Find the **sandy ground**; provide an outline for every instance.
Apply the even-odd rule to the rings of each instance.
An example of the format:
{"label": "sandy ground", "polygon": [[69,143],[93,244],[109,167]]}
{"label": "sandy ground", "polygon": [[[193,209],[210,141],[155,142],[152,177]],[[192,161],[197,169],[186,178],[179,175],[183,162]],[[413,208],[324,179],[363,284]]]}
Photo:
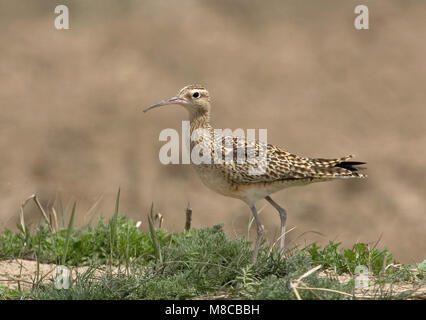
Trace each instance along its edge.
{"label": "sandy ground", "polygon": [[[0,260],[0,284],[11,288],[15,288],[19,285],[23,288],[30,288],[36,282],[37,276],[37,262],[33,260],[14,259]],[[52,282],[56,277],[56,271],[57,265],[41,263],[38,266],[39,269],[38,274],[39,279],[44,282]],[[87,271],[88,267],[81,266],[83,267],[74,267],[70,268],[73,278],[75,278],[77,274],[81,274]],[[95,275],[98,276],[107,270],[108,266],[101,266],[96,270]],[[112,270],[113,274],[118,272],[118,268],[113,268]]]}
{"label": "sandy ground", "polygon": [[[267,128],[269,142],[301,155],[315,157],[333,157],[356,154],[356,160],[367,161],[369,178],[365,181],[342,181],[289,189],[272,196],[288,210],[288,228],[297,227],[287,237],[301,244],[317,241],[323,244],[332,239],[349,246],[358,241],[373,242],[380,238],[379,248],[386,247],[403,263],[415,263],[426,259],[426,165],[425,102],[426,64],[425,59],[426,39],[426,2],[395,0],[364,1],[370,8],[370,30],[359,31],[354,28],[354,2],[341,0],[269,1],[267,6],[263,1],[172,1],[168,5],[160,1],[69,1],[71,30],[58,31],[54,27],[56,1],[23,1],[0,2],[0,111],[0,229],[17,227],[21,202],[35,192],[49,212],[52,207],[67,221],[72,203],[78,201],[76,223],[81,226],[93,222],[99,215],[112,216],[117,189],[121,187],[121,212],[147,226],[146,216],[152,201],[164,217],[164,227],[171,231],[183,229],[186,205],[189,201],[193,209],[193,227],[203,227],[222,222],[228,235],[245,235],[251,211],[241,201],[217,195],[203,186],[192,169],[186,165],[162,165],[157,158],[160,148],[159,133],[166,128],[180,129],[188,114],[177,107],[143,113],[142,107],[171,96],[188,83],[201,83],[208,88],[213,98],[212,121],[217,128]],[[278,235],[279,217],[270,205],[262,213],[268,239],[272,240]],[[30,204],[25,211],[27,223],[34,227],[41,221],[40,213]],[[88,212],[101,196],[100,204]]]}
{"label": "sandy ground", "polygon": [[[0,261],[0,284],[7,287],[11,288],[15,288],[19,285],[24,288],[30,288],[35,281],[37,276],[37,265],[36,261],[30,260],[15,259],[7,260]],[[47,281],[55,276],[55,271],[56,265],[51,264],[47,264],[39,263],[39,277]]]}

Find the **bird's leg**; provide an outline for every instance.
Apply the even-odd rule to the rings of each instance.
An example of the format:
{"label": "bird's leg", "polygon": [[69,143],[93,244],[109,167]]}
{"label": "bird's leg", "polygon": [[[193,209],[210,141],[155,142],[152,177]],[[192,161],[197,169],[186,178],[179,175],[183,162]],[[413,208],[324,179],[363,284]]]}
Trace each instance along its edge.
{"label": "bird's leg", "polygon": [[264,232],[264,227],[260,219],[259,215],[255,206],[253,205],[254,206],[250,206],[250,208],[255,219],[257,228],[257,236],[254,249],[253,256],[253,263],[257,262],[256,261],[260,245]]}
{"label": "bird's leg", "polygon": [[265,197],[265,198],[278,212],[280,216],[281,222],[281,226],[280,245],[280,253],[282,254],[284,251],[285,240],[286,224],[287,214],[285,209],[283,208],[278,204],[269,196]]}

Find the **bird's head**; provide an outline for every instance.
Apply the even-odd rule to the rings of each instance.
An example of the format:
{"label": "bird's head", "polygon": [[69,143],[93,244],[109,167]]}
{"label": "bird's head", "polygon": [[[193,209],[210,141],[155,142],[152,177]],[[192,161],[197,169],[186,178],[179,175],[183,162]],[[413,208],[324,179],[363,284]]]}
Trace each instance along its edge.
{"label": "bird's head", "polygon": [[188,111],[192,117],[198,115],[204,115],[209,113],[210,109],[210,97],[208,91],[204,87],[197,85],[190,85],[181,89],[178,94],[174,97],[167,99],[151,105],[144,109],[144,113],[145,112],[159,106],[172,105],[176,104],[185,107]]}

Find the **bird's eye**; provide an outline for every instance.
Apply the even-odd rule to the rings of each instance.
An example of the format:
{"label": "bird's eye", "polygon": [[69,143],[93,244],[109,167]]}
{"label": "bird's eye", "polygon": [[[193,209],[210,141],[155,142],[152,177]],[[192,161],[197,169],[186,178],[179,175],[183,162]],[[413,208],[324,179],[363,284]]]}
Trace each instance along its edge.
{"label": "bird's eye", "polygon": [[192,95],[193,98],[199,98],[200,97],[200,93],[197,91],[195,91]]}

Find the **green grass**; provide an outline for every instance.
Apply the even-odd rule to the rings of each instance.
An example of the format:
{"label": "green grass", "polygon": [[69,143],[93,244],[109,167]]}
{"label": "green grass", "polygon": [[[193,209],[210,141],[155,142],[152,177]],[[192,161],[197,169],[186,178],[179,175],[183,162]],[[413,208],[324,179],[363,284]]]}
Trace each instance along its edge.
{"label": "green grass", "polygon": [[21,294],[19,290],[17,289],[10,289],[7,287],[0,285],[0,300],[6,300],[17,299],[19,298]]}
{"label": "green grass", "polygon": [[330,241],[328,245],[323,248],[314,243],[307,248],[306,249],[310,254],[313,260],[318,264],[320,264],[327,268],[333,269],[337,274],[348,273],[354,274],[357,266],[362,265],[367,266],[370,272],[377,276],[383,270],[384,264],[387,265],[392,261],[393,257],[387,249],[381,250],[374,247],[370,249],[369,245],[362,243],[357,243],[353,245],[352,249],[339,250],[340,243],[335,243]]}
{"label": "green grass", "polygon": [[[318,265],[328,270],[334,270],[337,274],[354,272],[357,265],[366,265],[377,277],[379,285],[401,281],[407,281],[424,284],[424,272],[417,273],[412,271],[413,265],[402,268],[388,268],[384,271],[383,263],[391,264],[393,257],[386,249],[382,250],[360,243],[356,244],[350,249],[339,249],[340,244],[331,242],[324,247],[313,244],[306,248],[296,249],[283,256],[263,242],[256,264],[252,264],[252,244],[245,238],[230,238],[225,234],[221,225],[169,234],[165,229],[155,229],[151,220],[149,232],[141,232],[132,221],[118,214],[118,200],[115,213],[107,223],[101,217],[95,227],[74,227],[72,214],[67,227],[55,233],[44,223],[32,234],[27,230],[18,232],[6,231],[0,234],[0,259],[21,257],[36,259],[40,262],[63,264],[69,266],[88,266],[87,271],[79,273],[68,289],[57,290],[52,281],[35,281],[31,289],[9,289],[0,285],[0,299],[188,299],[202,296],[213,297],[222,293],[236,299],[297,299],[290,283]],[[302,279],[305,285],[312,288],[325,288],[329,291],[301,290],[297,291],[302,299],[348,299],[354,291],[354,280],[342,285],[335,279],[319,276],[318,271]],[[377,298],[394,298],[397,296],[378,290]],[[108,265],[107,272],[96,273],[100,265]],[[416,266],[418,270],[425,268],[424,263]]]}
{"label": "green grass", "polygon": [[[7,230],[0,235],[0,259],[19,257],[33,257],[37,256],[39,261],[46,263],[54,263],[74,266],[83,265],[113,264],[124,263],[131,257],[148,260],[153,258],[154,249],[151,237],[146,233],[140,232],[133,221],[127,220],[125,216],[115,216],[106,224],[102,216],[95,227],[65,229],[61,229],[56,233],[51,232],[48,226],[43,222],[34,234],[17,233]],[[155,230],[162,244],[169,242],[170,236],[164,229]],[[111,231],[115,230],[114,241],[111,241]]]}

